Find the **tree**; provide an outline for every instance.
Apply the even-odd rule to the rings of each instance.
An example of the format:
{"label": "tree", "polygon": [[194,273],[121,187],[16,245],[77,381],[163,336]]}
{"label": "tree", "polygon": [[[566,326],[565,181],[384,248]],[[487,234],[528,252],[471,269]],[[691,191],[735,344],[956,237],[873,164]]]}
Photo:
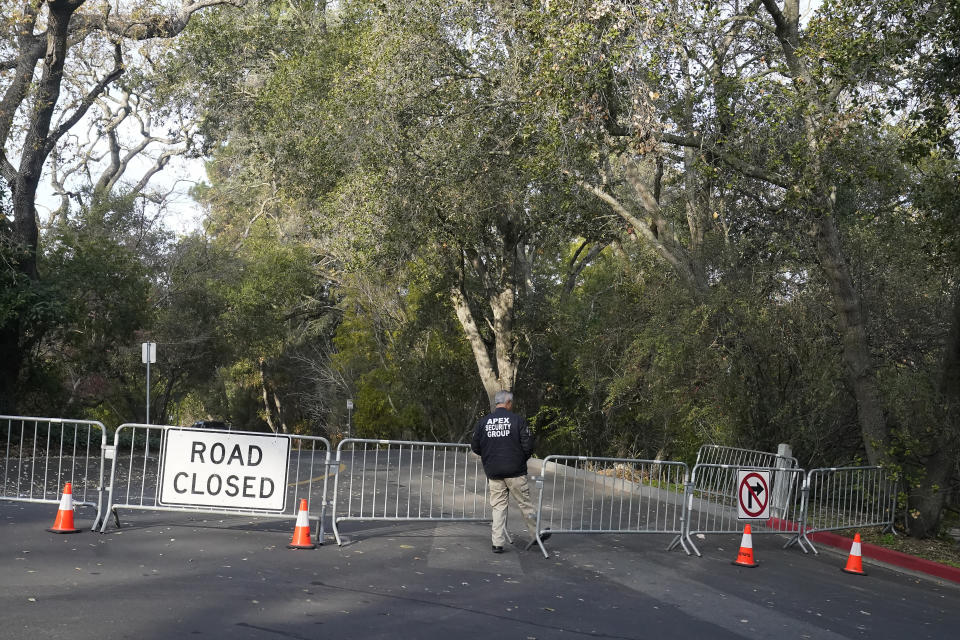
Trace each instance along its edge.
{"label": "tree", "polygon": [[[442,262],[444,285],[476,360],[478,372],[490,399],[501,388],[515,386],[517,367],[517,304],[532,292],[537,255],[552,256],[588,214],[565,188],[556,189],[538,156],[544,142],[524,101],[526,43],[516,26],[517,10],[507,3],[435,2],[424,4],[350,2],[339,6],[331,22],[326,9],[288,14],[267,2],[251,7],[251,18],[270,32],[285,29],[282,45],[259,36],[247,45],[227,16],[214,18],[185,59],[190,67],[207,69],[219,91],[203,99],[208,118],[231,143],[218,155],[236,189],[259,190],[257,215],[309,217],[320,242],[341,270],[376,268],[395,272],[408,256],[428,251]],[[205,51],[215,36],[222,50],[236,51],[253,76],[215,72]],[[221,96],[235,96],[228,113]],[[246,46],[263,54],[248,60]]]}
{"label": "tree", "polygon": [[[123,75],[126,67],[124,45],[154,38],[172,38],[181,32],[195,12],[216,4],[237,4],[240,0],[201,0],[185,3],[176,12],[168,12],[161,5],[147,10],[114,11],[110,3],[81,0],[48,0],[41,2],[5,0],[3,29],[7,35],[0,59],[0,69],[12,73],[9,80],[5,79],[0,107],[0,175],[10,193],[12,221],[4,226],[3,243],[10,247],[8,267],[13,277],[33,284],[39,280],[38,261],[39,233],[36,208],[36,197],[46,161],[67,133],[83,120],[89,109],[108,87]],[[21,305],[11,310],[0,330],[0,409],[11,410],[15,405],[14,391],[27,348],[35,339],[26,320],[29,310]],[[88,42],[98,41],[112,51],[112,58],[105,71],[99,74],[72,100],[60,101],[69,60]]]}

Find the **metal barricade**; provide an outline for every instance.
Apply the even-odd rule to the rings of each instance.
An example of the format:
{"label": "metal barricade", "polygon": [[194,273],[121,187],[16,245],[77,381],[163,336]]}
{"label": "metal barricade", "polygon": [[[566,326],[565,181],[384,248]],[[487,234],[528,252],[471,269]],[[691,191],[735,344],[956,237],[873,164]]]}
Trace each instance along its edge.
{"label": "metal barricade", "polygon": [[796,458],[789,456],[781,456],[776,453],[710,444],[704,444],[698,451],[696,465],[705,464],[763,468],[767,467],[788,468],[796,468],[798,464]]}
{"label": "metal barricade", "polygon": [[680,462],[597,457],[551,455],[544,459],[540,476],[536,482],[541,487],[537,510],[537,541],[545,558],[550,557],[539,540],[542,533],[675,534],[669,549],[680,543],[687,553],[691,553],[684,539],[684,493],[688,472],[687,464]]}
{"label": "metal barricade", "polygon": [[337,446],[336,461],[339,470],[335,477],[332,512],[332,528],[338,544],[343,544],[338,523],[346,521],[449,521],[474,522],[491,521],[487,497],[487,481],[479,459],[466,444],[364,439],[345,439]]}
{"label": "metal barricade", "polygon": [[878,526],[892,531],[896,507],[897,483],[885,468],[875,467],[862,467],[819,468],[810,470],[806,477],[803,489],[802,527],[789,544],[798,543],[805,553],[809,549],[818,554],[808,535],[820,531],[833,531]]}
{"label": "metal barricade", "polygon": [[[327,504],[326,496],[331,463],[331,448],[328,439],[315,436],[257,433],[232,430],[194,429],[169,425],[123,424],[116,430],[113,447],[108,448],[107,458],[112,460],[106,513],[113,513],[118,527],[117,509],[122,509],[234,515],[238,514],[275,519],[297,519],[300,499],[308,499],[309,519],[316,522],[316,539],[322,545]],[[231,486],[240,491],[242,480],[231,481],[233,477],[221,478],[215,483],[216,491],[224,496],[221,505],[213,498],[206,499],[210,504],[172,504],[161,499],[161,484],[171,482],[163,476],[164,471],[170,473],[170,467],[165,468],[164,454],[167,443],[173,439],[178,441],[195,433],[197,440],[220,438],[227,442],[237,438],[281,439],[279,450],[285,459],[285,494],[277,494],[281,507],[272,509],[254,507],[230,506],[228,498]],[[191,487],[189,477],[175,480],[192,494],[210,493],[210,484]],[[101,532],[107,531],[107,520],[105,516]],[[243,460],[239,459],[234,462],[238,469]],[[220,460],[228,455],[225,451]]]}
{"label": "metal barricade", "polygon": [[[687,492],[686,540],[697,555],[701,555],[691,536],[701,534],[729,534],[742,533],[744,523],[749,523],[753,534],[779,534],[800,532],[802,519],[802,489],[804,482],[804,473],[803,469],[710,464],[699,464],[694,467]],[[737,472],[742,469],[766,471],[770,473],[770,516],[765,519],[740,520],[738,516]],[[793,538],[783,546],[792,544]]]}
{"label": "metal barricade", "polygon": [[73,505],[95,507],[97,511],[93,527],[100,521],[104,484],[103,452],[106,444],[105,425],[96,421],[17,416],[0,416],[0,445],[2,451],[0,499],[28,502],[59,503],[66,482],[72,483]]}

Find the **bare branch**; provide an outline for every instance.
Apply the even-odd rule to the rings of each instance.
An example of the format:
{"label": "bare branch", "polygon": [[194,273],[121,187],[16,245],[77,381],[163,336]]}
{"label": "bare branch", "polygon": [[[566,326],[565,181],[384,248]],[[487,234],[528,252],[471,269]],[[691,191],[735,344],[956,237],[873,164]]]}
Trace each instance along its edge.
{"label": "bare branch", "polygon": [[[147,185],[155,175],[165,168],[171,158],[179,154],[179,150],[169,150],[162,153],[150,169],[146,171],[139,181],[134,185],[133,190],[136,194],[145,191]],[[171,188],[167,195],[172,192]]]}
{"label": "bare branch", "polygon": [[60,138],[80,121],[95,101],[103,92],[109,84],[120,77],[124,72],[121,47],[119,43],[115,43],[114,54],[114,68],[90,90],[70,117],[63,121],[57,129],[49,135],[44,146],[44,154],[49,154]]}
{"label": "bare branch", "polygon": [[192,17],[197,11],[216,6],[226,5],[239,8],[245,6],[247,0],[199,0],[192,2],[185,1],[180,10],[172,15],[153,13],[140,17],[112,14],[108,11],[101,14],[85,14],[77,16],[75,30],[97,29],[126,39],[137,40],[146,40],[156,38],[172,38],[184,30]]}

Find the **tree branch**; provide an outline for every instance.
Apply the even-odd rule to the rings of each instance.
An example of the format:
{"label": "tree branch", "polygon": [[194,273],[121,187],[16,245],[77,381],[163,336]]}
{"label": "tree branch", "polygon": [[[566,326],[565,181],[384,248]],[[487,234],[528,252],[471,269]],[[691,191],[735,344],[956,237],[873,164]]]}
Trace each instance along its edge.
{"label": "tree branch", "polygon": [[682,147],[691,147],[699,150],[706,155],[727,165],[746,176],[761,180],[785,189],[790,188],[790,181],[785,177],[773,172],[767,171],[743,161],[731,154],[707,147],[704,140],[698,136],[681,136],[663,132],[660,137],[663,142]]}
{"label": "tree branch", "polygon": [[95,101],[103,92],[109,84],[120,77],[124,72],[121,47],[118,41],[114,49],[114,69],[98,82],[83,99],[72,115],[61,123],[56,130],[49,135],[44,146],[45,155],[50,153],[60,138],[80,121]]}
{"label": "tree branch", "polygon": [[618,215],[632,226],[661,257],[665,259],[684,280],[699,291],[705,286],[693,271],[685,256],[677,255],[673,248],[662,241],[651,225],[633,215],[621,202],[604,190],[581,179],[568,175],[582,188],[591,193],[609,205]]}
{"label": "tree branch", "polygon": [[591,242],[588,240],[584,240],[569,261],[567,277],[563,290],[565,294],[571,293],[576,284],[577,279],[586,267],[594,259],[610,244],[610,240],[605,240],[595,243],[583,257],[578,262],[578,258],[584,249]]}
{"label": "tree branch", "polygon": [[101,14],[85,14],[77,16],[76,25],[77,30],[97,29],[124,38],[134,40],[146,40],[156,38],[173,38],[185,29],[193,14],[203,9],[223,5],[227,5],[238,8],[245,6],[247,0],[198,0],[194,2],[184,1],[180,10],[171,16],[153,13],[141,18],[128,16],[111,15],[109,11]]}

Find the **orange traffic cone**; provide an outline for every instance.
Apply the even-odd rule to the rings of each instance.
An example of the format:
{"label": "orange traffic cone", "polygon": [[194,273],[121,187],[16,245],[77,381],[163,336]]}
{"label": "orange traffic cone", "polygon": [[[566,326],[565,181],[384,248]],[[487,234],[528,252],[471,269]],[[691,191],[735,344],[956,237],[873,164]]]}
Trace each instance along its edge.
{"label": "orange traffic cone", "polygon": [[760,565],[754,561],[753,553],[751,528],[749,524],[746,524],[744,530],[741,544],[737,558],[732,564],[739,566],[754,568]]}
{"label": "orange traffic cone", "polygon": [[843,569],[844,572],[859,575],[867,575],[863,569],[862,560],[861,539],[859,533],[856,533],[851,548],[846,565]]}
{"label": "orange traffic cone", "polygon": [[306,498],[301,500],[293,537],[291,543],[286,546],[292,549],[314,549],[317,545],[312,542],[311,538],[307,502]]}
{"label": "orange traffic cone", "polygon": [[74,527],[74,514],[72,498],[72,486],[69,481],[65,485],[56,517],[53,526],[46,530],[55,533],[62,534],[79,533],[81,530]]}

